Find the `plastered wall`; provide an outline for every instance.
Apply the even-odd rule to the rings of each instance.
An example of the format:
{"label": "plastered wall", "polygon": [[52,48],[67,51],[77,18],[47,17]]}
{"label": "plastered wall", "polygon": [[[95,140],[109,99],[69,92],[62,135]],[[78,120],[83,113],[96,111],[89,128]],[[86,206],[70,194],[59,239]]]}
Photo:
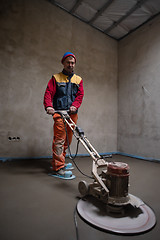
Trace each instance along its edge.
{"label": "plastered wall", "polygon": [[[76,55],[77,59],[76,73],[80,75],[84,81],[85,97],[79,113],[79,118],[78,125],[84,129],[85,133],[91,142],[99,152],[109,152],[117,150],[117,48],[117,42],[94,29],[44,0],[8,0],[1,2],[0,21],[0,93],[1,98],[0,105],[0,158],[35,157],[52,156],[51,148],[53,131],[52,129],[53,121],[51,116],[46,115],[42,104],[44,92],[49,80],[53,74],[62,71],[62,66],[60,62],[63,55],[66,51],[71,51]],[[84,148],[80,147],[79,153],[87,153]],[[73,141],[72,148],[74,153],[76,142]]]}
{"label": "plastered wall", "polygon": [[125,153],[155,159],[160,159],[160,30],[160,17],[157,17],[142,27],[119,43],[119,53],[118,51],[119,61],[118,72],[119,74],[118,79],[119,80],[118,101],[118,151]]}

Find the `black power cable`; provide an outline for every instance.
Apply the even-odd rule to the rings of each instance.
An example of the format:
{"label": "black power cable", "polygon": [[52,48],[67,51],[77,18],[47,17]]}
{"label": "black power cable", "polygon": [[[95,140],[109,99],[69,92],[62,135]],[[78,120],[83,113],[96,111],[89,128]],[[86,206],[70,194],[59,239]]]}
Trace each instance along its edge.
{"label": "black power cable", "polygon": [[[63,118],[63,120],[64,124],[66,133],[67,143],[68,147],[69,157],[73,162],[76,167],[81,174],[89,178],[94,179],[92,176],[89,176],[83,173],[78,166],[75,161],[75,157],[76,158],[78,153],[79,145],[80,140],[78,138],[77,141],[76,152],[74,156],[72,155],[69,143],[67,128],[66,123],[64,120]],[[76,214],[77,212],[77,207],[75,207],[74,212],[74,221],[76,233],[76,240],[79,240],[78,225]]]}
{"label": "black power cable", "polygon": [[76,231],[76,239],[79,240],[78,226],[77,218],[76,215],[77,211],[77,207],[75,207],[74,212],[74,220]]}
{"label": "black power cable", "polygon": [[70,148],[70,146],[68,136],[67,128],[65,120],[63,119],[64,124],[66,133],[67,143],[68,147],[69,157],[73,162],[79,172],[86,177],[93,179],[95,179],[91,176],[87,175],[81,171],[77,164],[76,165],[75,158],[77,157],[79,146],[79,139],[77,139],[77,143],[76,152],[73,158]]}

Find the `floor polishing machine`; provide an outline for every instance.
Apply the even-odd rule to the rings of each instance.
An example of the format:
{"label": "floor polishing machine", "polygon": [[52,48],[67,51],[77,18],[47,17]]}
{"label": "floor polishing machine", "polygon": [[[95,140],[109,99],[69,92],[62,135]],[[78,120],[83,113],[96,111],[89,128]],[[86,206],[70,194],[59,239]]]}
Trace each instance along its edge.
{"label": "floor polishing machine", "polygon": [[66,124],[71,128],[75,137],[85,148],[93,159],[92,168],[93,183],[88,183],[85,181],[80,181],[78,187],[80,193],[82,197],[78,202],[77,207],[77,211],[82,219],[86,221],[90,224],[102,230],[107,231],[118,234],[131,235],[143,233],[150,230],[155,226],[156,222],[156,218],[153,210],[140,199],[133,195],[128,193],[129,187],[129,176],[130,176],[128,164],[122,162],[118,162],[108,161],[99,154],[89,141],[85,135],[83,130],[74,123],[70,117],[68,111],[57,111],[61,116]]}

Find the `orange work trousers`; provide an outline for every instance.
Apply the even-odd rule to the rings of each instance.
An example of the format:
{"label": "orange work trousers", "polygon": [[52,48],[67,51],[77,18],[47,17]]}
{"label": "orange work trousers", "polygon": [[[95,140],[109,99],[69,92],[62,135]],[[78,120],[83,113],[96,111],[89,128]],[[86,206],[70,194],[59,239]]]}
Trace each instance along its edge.
{"label": "orange work trousers", "polygon": [[[73,133],[69,126],[66,123],[66,127],[68,136],[68,141],[67,143],[67,139],[66,132],[64,122],[60,115],[61,114],[55,113],[53,117],[54,121],[54,134],[52,147],[53,155],[52,166],[54,171],[57,171],[64,167],[65,161],[66,151],[68,147],[68,142],[69,142],[69,146],[71,144],[72,140]],[[78,118],[77,112],[76,114],[72,114],[70,115],[71,119],[75,122],[76,125]]]}

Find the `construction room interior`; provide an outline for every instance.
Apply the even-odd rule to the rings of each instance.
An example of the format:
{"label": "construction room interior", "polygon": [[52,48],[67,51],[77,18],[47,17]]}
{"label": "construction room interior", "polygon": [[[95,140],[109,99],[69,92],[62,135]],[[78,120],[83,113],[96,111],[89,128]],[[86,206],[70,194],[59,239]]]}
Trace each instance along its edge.
{"label": "construction room interior", "polygon": [[[159,186],[160,176],[160,66],[160,2],[156,0],[141,1],[133,0],[93,1],[85,0],[81,1],[23,0],[6,0],[0,2],[0,57],[1,69],[0,92],[1,96],[0,149],[0,240],[7,240],[33,240],[69,240],[73,239],[112,240],[130,239],[139,240],[159,239],[160,231],[159,225],[160,217],[160,190]],[[87,181],[91,173],[93,159],[81,143],[79,147],[73,172],[76,178],[72,180],[65,180],[49,176],[52,157],[53,119],[44,109],[43,100],[47,84],[53,74],[61,72],[63,68],[61,61],[63,54],[68,51],[74,53],[76,57],[75,73],[82,77],[84,86],[84,96],[82,104],[78,112],[78,120],[77,125],[83,129],[87,137],[98,152],[106,161],[126,163],[129,167],[129,193],[143,201],[153,214],[154,222],[149,229],[135,231],[127,233],[111,230],[115,223],[107,229],[91,223],[77,211],[77,203],[82,200],[78,187],[79,181]],[[113,21],[111,26],[100,29],[107,21],[107,16],[111,18],[111,14],[121,17],[117,22]],[[71,154],[75,154],[77,146],[76,138],[72,137]],[[81,18],[81,13],[86,17],[94,13],[90,21]],[[125,17],[121,13],[127,5],[127,1],[129,8]],[[66,162],[72,162],[67,152]],[[134,18],[127,22],[129,14]],[[126,30],[126,24],[130,25],[130,30]],[[155,13],[146,19],[150,12]],[[143,25],[139,19],[144,19]],[[135,21],[140,21],[136,27]],[[97,20],[101,16],[101,22]],[[112,11],[108,12],[112,6]]]}

